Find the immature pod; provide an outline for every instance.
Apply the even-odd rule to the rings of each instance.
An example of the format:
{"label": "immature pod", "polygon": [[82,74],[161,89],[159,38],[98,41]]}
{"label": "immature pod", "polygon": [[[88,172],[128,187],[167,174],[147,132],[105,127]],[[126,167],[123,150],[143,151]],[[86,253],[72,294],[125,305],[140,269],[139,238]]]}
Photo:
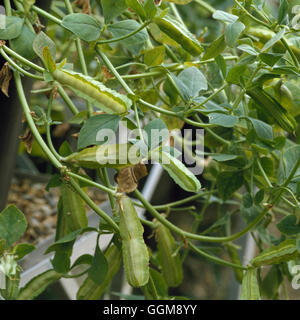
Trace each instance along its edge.
{"label": "immature pod", "polygon": [[251,260],[251,262],[252,266],[257,267],[268,265],[278,264],[280,263],[289,261],[297,258],[299,255],[296,244],[296,240],[290,239],[288,239],[276,246],[272,246],[261,253]]}
{"label": "immature pod", "polygon": [[162,166],[169,174],[174,181],[183,189],[189,192],[198,192],[201,187],[201,185],[199,181],[188,168],[186,168],[184,164],[180,161],[166,152],[162,151],[163,152],[151,152],[151,159],[159,162]]}
{"label": "immature pod", "polygon": [[257,270],[253,268],[248,268],[250,269],[247,269],[243,278],[242,285],[241,300],[261,300],[258,282],[257,279]]}
{"label": "immature pod", "polygon": [[176,242],[168,228],[167,228],[162,224],[158,222],[158,226],[156,230],[158,253],[159,260],[162,268],[162,273],[164,278],[166,282],[169,287],[176,287],[182,282],[183,278],[183,272],[181,259],[179,253],[175,253],[177,248]]}
{"label": "immature pod", "polygon": [[[227,246],[228,253],[232,262],[235,264],[240,265],[242,266],[238,253],[237,249],[231,244],[227,244],[226,248]],[[242,283],[243,275],[243,270],[238,268],[234,268],[233,270],[235,275],[236,280],[240,283]]]}
{"label": "immature pod", "polygon": [[48,70],[51,74],[54,79],[62,85],[68,87],[76,94],[80,97],[88,101],[101,109],[107,113],[112,114],[123,114],[127,113],[128,109],[132,103],[130,99],[114,90],[108,88],[100,82],[95,80],[88,76],[70,70],[62,69],[63,65],[61,65],[57,68],[54,61],[52,56],[48,47],[43,47],[43,53],[44,61],[46,65]]}
{"label": "immature pod", "polygon": [[19,292],[20,273],[19,270],[15,275],[11,277],[7,276],[5,278],[5,289],[1,289],[0,292],[3,298],[7,300],[13,300],[17,299]]}
{"label": "immature pod", "polygon": [[134,287],[140,287],[146,285],[149,279],[149,255],[148,250],[143,238],[144,229],[140,221],[131,199],[126,196],[122,196],[119,200],[120,214],[120,221],[119,225],[122,242],[122,248],[124,267],[128,283]]}
{"label": "immature pod", "polygon": [[80,97],[87,100],[107,113],[112,114],[122,114],[126,113],[128,109],[131,105],[131,100],[116,91],[106,87],[101,82],[97,81],[90,77],[70,70],[60,69],[56,69],[52,74],[53,78],[60,83],[60,84],[69,88]]}
{"label": "immature pod", "polygon": [[66,182],[61,183],[61,195],[62,199],[63,213],[67,230],[62,236],[63,237],[68,233],[76,230],[84,228],[88,226],[88,221],[84,202],[82,199],[72,187]]}
{"label": "immature pod", "polygon": [[78,153],[74,153],[67,157],[65,161],[75,165],[93,169],[104,167],[109,167],[117,169],[121,169],[130,166],[140,163],[142,159],[139,151],[135,146],[128,143],[129,144],[106,144],[92,147],[84,149]]}
{"label": "immature pod", "polygon": [[32,300],[39,295],[51,284],[55,282],[61,278],[61,274],[60,274],[53,270],[48,270],[45,272],[40,274],[32,279],[21,289],[18,297],[17,300]]}
{"label": "immature pod", "polygon": [[288,132],[292,133],[296,130],[297,124],[294,118],[286,109],[282,107],[280,103],[271,96],[260,87],[255,87],[247,90],[246,92],[256,103],[267,116],[271,116],[279,126]]}
{"label": "immature pod", "polygon": [[115,275],[118,271],[120,267],[122,255],[121,250],[114,245],[111,245],[105,253],[105,257],[108,263],[108,271],[105,279],[101,285],[97,285],[93,280],[87,277],[79,289],[77,293],[77,300],[98,300],[103,294]]}
{"label": "immature pod", "polygon": [[[258,38],[260,42],[264,44],[273,38],[274,38],[275,34],[275,33],[267,29],[264,29],[260,27],[259,28],[253,27],[251,27],[247,29],[246,33],[255,37],[256,38]],[[275,53],[276,52],[282,53],[286,52],[286,48],[281,41],[279,41],[274,44]],[[287,40],[289,46],[300,62],[300,49],[298,48]]]}
{"label": "immature pod", "polygon": [[167,15],[162,18],[158,17],[154,18],[154,22],[156,23],[160,30],[169,36],[169,37],[182,46],[182,48],[194,56],[200,55],[204,50],[199,42],[194,35],[189,32],[182,24],[168,15]]}

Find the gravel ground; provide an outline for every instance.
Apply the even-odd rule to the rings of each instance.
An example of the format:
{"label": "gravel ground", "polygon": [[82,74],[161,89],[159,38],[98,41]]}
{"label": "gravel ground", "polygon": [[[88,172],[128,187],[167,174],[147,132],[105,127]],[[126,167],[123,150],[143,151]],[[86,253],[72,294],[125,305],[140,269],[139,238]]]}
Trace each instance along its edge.
{"label": "gravel ground", "polygon": [[[8,197],[7,205],[13,204],[25,214],[28,222],[28,229],[20,240],[20,242],[26,242],[36,244],[54,234],[55,233],[57,216],[57,204],[60,194],[59,188],[52,188],[49,192],[45,190],[46,183],[37,183],[25,178],[20,178],[14,177],[10,189]],[[88,194],[95,202],[98,205],[107,199],[104,193],[97,189],[89,188]],[[89,209],[87,205],[87,213]]]}

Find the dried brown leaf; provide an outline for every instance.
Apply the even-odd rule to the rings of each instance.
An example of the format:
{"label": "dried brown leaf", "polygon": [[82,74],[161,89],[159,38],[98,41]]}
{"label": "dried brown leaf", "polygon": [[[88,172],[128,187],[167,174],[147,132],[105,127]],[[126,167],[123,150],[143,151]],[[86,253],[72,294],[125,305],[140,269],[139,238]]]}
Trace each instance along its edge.
{"label": "dried brown leaf", "polygon": [[118,185],[118,192],[122,192],[129,193],[133,192],[138,186],[138,182],[139,180],[147,175],[147,169],[145,165],[143,164],[138,164],[133,166],[124,168],[119,171],[117,175],[116,173],[115,179]]}
{"label": "dried brown leaf", "polygon": [[0,83],[1,91],[8,97],[9,97],[8,92],[9,84],[12,77],[12,73],[8,63],[6,62],[3,66],[1,70],[0,71]]}
{"label": "dried brown leaf", "polygon": [[28,127],[25,132],[24,134],[19,136],[19,140],[20,138],[24,144],[26,149],[28,153],[31,153],[32,149],[32,145],[34,140],[34,137],[29,127]]}

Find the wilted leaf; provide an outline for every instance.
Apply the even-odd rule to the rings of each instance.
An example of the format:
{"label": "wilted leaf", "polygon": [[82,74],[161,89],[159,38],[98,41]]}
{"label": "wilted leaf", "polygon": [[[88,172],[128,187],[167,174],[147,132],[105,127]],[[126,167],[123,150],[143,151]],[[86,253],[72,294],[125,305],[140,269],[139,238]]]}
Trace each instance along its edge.
{"label": "wilted leaf", "polygon": [[134,191],[138,186],[138,181],[147,175],[147,169],[145,165],[143,164],[137,164],[137,165],[121,169],[117,175],[116,174],[115,179],[118,184],[118,191],[121,192],[129,193]]}
{"label": "wilted leaf", "polygon": [[9,83],[12,77],[12,73],[10,69],[9,64],[6,62],[0,71],[0,83],[1,91],[8,97],[9,97],[8,93]]}
{"label": "wilted leaf", "polygon": [[24,134],[19,136],[19,140],[20,138],[24,144],[26,149],[28,153],[31,153],[32,149],[32,145],[34,140],[34,137],[29,127],[28,127],[25,132]]}

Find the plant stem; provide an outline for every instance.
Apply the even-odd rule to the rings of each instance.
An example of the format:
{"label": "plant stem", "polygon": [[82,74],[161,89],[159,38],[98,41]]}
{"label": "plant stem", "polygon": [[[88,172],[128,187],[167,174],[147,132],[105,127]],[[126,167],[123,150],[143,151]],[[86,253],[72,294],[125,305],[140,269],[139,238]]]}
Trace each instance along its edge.
{"label": "plant stem", "polygon": [[0,48],[3,48],[5,52],[9,54],[21,62],[25,65],[32,68],[41,73],[42,73],[46,70],[45,69],[37,65],[26,59],[11,49],[5,45],[4,45]]}
{"label": "plant stem", "polygon": [[1,54],[8,63],[14,68],[20,72],[24,75],[31,78],[38,80],[43,80],[45,79],[41,76],[36,75],[31,73],[27,71],[22,68],[17,64],[7,55],[3,49],[4,48],[0,48],[0,52]]}
{"label": "plant stem", "polygon": [[111,43],[120,41],[128,38],[131,37],[139,32],[148,26],[151,22],[152,21],[147,21],[143,24],[137,29],[133,31],[132,32],[120,37],[116,38],[109,39],[105,40],[101,40],[97,41],[96,45],[101,44],[99,45],[104,44]]}
{"label": "plant stem", "polygon": [[199,5],[204,9],[211,13],[212,14],[217,10],[214,8],[206,2],[201,0],[194,0],[194,2],[195,2]]}
{"label": "plant stem", "polygon": [[194,251],[200,255],[201,255],[215,263],[225,266],[226,266],[238,269],[247,270],[247,268],[243,266],[237,264],[231,263],[218,257],[214,256],[213,256],[198,248],[190,242],[188,242],[188,246]]}
{"label": "plant stem", "polygon": [[169,221],[156,211],[153,207],[143,196],[138,190],[135,190],[135,195],[141,202],[151,215],[172,231],[178,234],[184,238],[187,238],[207,242],[217,243],[222,242],[227,242],[235,240],[239,238],[245,234],[261,221],[270,209],[271,208],[265,207],[264,209],[250,224],[241,231],[230,236],[222,237],[214,237],[198,235],[193,233],[187,232],[178,227]]}
{"label": "plant stem", "polygon": [[69,108],[71,112],[75,115],[79,113],[79,111],[64,89],[61,85],[57,83],[57,85],[58,91],[60,95]]}

